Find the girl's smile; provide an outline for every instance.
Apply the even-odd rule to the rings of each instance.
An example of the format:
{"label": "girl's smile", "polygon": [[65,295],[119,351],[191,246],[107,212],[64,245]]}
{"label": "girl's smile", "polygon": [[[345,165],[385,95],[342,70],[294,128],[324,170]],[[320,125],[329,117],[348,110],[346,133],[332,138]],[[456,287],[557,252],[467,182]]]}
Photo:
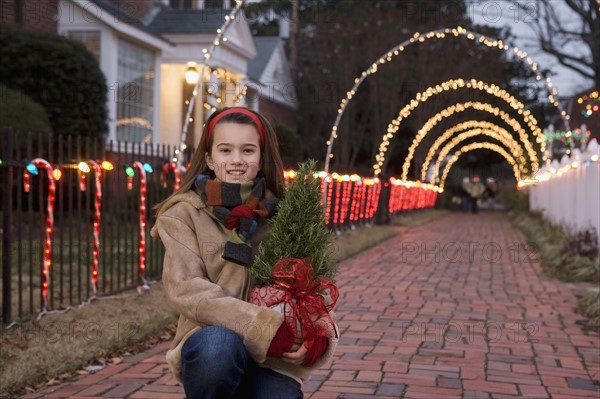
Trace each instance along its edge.
{"label": "girl's smile", "polygon": [[260,168],[261,157],[260,142],[260,136],[257,129],[252,125],[229,122],[223,122],[217,124],[214,128],[210,151],[205,154],[206,162],[210,169],[214,171],[217,180],[229,183],[241,183],[249,181],[256,177]]}

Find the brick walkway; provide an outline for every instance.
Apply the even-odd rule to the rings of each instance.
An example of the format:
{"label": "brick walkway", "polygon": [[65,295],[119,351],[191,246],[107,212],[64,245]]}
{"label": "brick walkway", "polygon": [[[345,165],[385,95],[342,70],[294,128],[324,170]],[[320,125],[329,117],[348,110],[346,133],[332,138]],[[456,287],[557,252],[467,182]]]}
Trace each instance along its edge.
{"label": "brick walkway", "polygon": [[[341,264],[338,282],[342,295],[338,303],[337,318],[343,335],[331,368],[319,370],[305,385],[306,399],[428,398],[496,398],[515,397],[538,398],[600,398],[600,393],[592,381],[600,381],[600,339],[597,333],[585,333],[581,326],[582,317],[573,312],[578,303],[572,292],[576,287],[542,275],[535,257],[526,250],[522,236],[513,230],[503,214],[452,214],[421,227],[402,229],[402,234]],[[31,394],[27,398],[53,397],[58,398],[183,398],[182,389],[169,374],[164,359],[167,342],[147,352],[127,358],[125,362],[62,385]]]}

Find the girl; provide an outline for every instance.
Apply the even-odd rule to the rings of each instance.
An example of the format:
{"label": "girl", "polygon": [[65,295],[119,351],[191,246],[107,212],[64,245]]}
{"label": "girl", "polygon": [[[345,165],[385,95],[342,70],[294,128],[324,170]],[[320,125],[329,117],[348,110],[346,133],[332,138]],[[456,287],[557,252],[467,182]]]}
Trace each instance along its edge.
{"label": "girl", "polygon": [[163,270],[163,283],[168,298],[180,315],[175,338],[166,356],[171,370],[184,387],[187,399],[234,398],[289,399],[302,398],[301,382],[308,378],[311,372],[326,362],[333,354],[337,341],[335,337],[320,339],[308,349],[291,334],[280,312],[245,302],[254,283],[248,270],[258,243],[266,235],[267,219],[273,215],[278,201],[283,195],[283,174],[276,136],[270,124],[260,115],[244,108],[227,108],[211,115],[180,189],[156,207],[158,220],[152,231],[153,236],[161,239],[166,249]]}

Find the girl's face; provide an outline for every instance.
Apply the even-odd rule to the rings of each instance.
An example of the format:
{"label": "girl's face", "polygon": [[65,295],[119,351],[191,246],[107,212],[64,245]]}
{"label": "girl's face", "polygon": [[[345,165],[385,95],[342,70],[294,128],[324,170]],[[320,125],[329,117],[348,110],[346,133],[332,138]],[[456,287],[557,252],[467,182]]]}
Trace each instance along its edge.
{"label": "girl's face", "polygon": [[205,154],[205,159],[209,168],[214,171],[217,180],[228,183],[240,183],[247,182],[255,178],[260,168],[261,155],[260,144],[260,136],[257,129],[252,125],[229,122],[223,122],[218,124],[213,128],[211,152]]}

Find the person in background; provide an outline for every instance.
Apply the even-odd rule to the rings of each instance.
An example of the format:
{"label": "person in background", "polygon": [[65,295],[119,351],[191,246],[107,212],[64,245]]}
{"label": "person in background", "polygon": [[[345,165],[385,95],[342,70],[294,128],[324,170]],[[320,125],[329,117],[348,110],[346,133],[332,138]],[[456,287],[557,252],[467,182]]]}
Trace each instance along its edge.
{"label": "person in background", "polygon": [[497,184],[494,178],[490,177],[489,176],[486,180],[486,193],[488,201],[488,210],[493,211],[495,210],[495,205],[498,188]]}
{"label": "person in background", "polygon": [[479,175],[474,175],[473,180],[469,185],[468,189],[471,199],[471,209],[473,213],[478,213],[479,209],[479,204],[484,193],[486,189],[482,182],[481,183]]}
{"label": "person in background", "polygon": [[469,192],[470,181],[469,177],[464,177],[459,188],[460,193],[461,197],[461,207],[462,211],[466,213],[470,211],[471,205],[471,196]]}

